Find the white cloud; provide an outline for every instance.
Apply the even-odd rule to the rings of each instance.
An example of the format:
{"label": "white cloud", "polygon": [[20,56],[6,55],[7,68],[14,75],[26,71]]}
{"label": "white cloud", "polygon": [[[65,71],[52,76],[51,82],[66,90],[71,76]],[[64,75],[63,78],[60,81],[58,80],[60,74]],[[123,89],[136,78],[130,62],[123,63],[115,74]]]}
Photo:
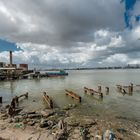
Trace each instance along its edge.
{"label": "white cloud", "polygon": [[119,62],[120,63],[127,63],[129,59],[128,59],[127,55],[123,54],[116,54],[112,55],[108,57],[104,60],[102,61],[105,62],[114,64],[115,62],[115,64]]}

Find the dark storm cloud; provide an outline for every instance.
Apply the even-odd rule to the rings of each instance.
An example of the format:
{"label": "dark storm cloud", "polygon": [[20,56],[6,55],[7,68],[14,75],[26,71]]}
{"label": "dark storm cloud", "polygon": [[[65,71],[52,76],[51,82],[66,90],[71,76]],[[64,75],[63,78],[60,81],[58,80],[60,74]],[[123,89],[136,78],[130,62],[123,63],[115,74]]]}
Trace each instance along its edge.
{"label": "dark storm cloud", "polygon": [[[111,63],[122,62],[118,60],[119,56],[123,61],[123,63],[126,63],[127,57],[130,61],[129,57],[137,59],[136,51],[140,51],[140,44],[137,40],[137,38],[140,38],[140,28],[139,22],[136,23],[132,20],[133,26],[133,30],[125,29],[125,25],[124,14],[126,11],[124,3],[120,3],[120,0],[76,0],[69,0],[71,1],[63,0],[59,1],[55,0],[5,0],[0,0],[0,38],[1,38],[17,43],[17,46],[21,47],[22,51],[16,52],[14,53],[15,61],[17,62],[22,61],[28,63],[32,65],[46,65],[50,67],[64,67],[93,66],[93,65],[97,66],[104,62],[104,64]],[[133,6],[132,15],[139,15],[139,4],[137,1],[136,4]],[[3,51],[0,55],[3,60],[7,60],[7,53]],[[135,17],[130,17],[132,19]]]}
{"label": "dark storm cloud", "polygon": [[[119,1],[108,0],[107,2],[103,0],[99,1],[93,0],[73,0],[69,1],[63,0],[59,1],[53,0],[41,0],[43,1],[38,0],[34,1],[35,0],[29,0],[27,5],[27,1],[17,0],[12,1],[1,1],[6,8],[9,13],[7,17],[11,16],[15,22],[10,21],[9,24],[9,19],[4,19],[6,23],[8,28],[2,28],[5,27],[5,23],[2,25],[1,23],[0,29],[5,29],[4,33],[10,32],[9,28],[13,29],[12,36],[7,35],[8,38],[18,42],[24,42],[43,43],[48,43],[51,45],[57,45],[61,46],[66,45],[73,44],[73,42],[86,42],[93,41],[93,32],[101,28],[110,28],[113,30],[119,30],[123,29],[124,25],[123,20],[123,8]],[[1,33],[1,38],[3,35]]]}

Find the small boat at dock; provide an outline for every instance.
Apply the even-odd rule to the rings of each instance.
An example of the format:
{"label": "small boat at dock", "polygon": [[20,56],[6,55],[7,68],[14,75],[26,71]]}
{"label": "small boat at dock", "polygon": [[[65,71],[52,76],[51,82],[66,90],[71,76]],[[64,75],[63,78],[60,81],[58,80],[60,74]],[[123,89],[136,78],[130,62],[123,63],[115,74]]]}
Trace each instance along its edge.
{"label": "small boat at dock", "polygon": [[69,74],[63,70],[59,70],[61,71],[52,71],[46,72],[47,77],[54,77],[63,76],[67,76]]}

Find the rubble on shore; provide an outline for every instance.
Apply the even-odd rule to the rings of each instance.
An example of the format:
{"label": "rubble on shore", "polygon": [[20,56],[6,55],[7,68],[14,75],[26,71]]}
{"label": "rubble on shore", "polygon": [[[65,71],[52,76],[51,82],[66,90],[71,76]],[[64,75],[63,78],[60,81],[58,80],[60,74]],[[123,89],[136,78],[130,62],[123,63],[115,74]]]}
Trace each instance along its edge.
{"label": "rubble on shore", "polygon": [[77,115],[77,116],[73,113],[77,110],[76,105],[68,105],[68,106],[61,109],[62,108],[47,109],[36,111],[23,111],[25,110],[18,107],[19,108],[15,108],[21,111],[19,112],[18,112],[12,116],[9,116],[8,111],[8,106],[2,107],[0,109],[0,140],[54,140],[136,140],[140,139],[140,126],[138,122],[133,122],[130,120],[125,119],[125,120],[120,118],[122,117],[117,117],[115,121],[113,120],[108,120],[102,119],[98,116],[93,116]]}

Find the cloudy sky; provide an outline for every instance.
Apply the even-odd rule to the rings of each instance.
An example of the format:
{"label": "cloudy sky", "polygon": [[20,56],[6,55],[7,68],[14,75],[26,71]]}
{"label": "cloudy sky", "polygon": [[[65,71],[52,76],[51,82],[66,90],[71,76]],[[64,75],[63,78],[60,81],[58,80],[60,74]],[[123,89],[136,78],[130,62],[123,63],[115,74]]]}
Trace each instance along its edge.
{"label": "cloudy sky", "polygon": [[0,61],[9,62],[9,50],[13,50],[14,63],[29,63],[30,67],[47,68],[56,68],[61,67],[65,68],[80,67],[94,67],[127,65],[128,64],[140,64],[140,0],[69,0],[60,0],[62,1],[54,0],[0,0]]}

